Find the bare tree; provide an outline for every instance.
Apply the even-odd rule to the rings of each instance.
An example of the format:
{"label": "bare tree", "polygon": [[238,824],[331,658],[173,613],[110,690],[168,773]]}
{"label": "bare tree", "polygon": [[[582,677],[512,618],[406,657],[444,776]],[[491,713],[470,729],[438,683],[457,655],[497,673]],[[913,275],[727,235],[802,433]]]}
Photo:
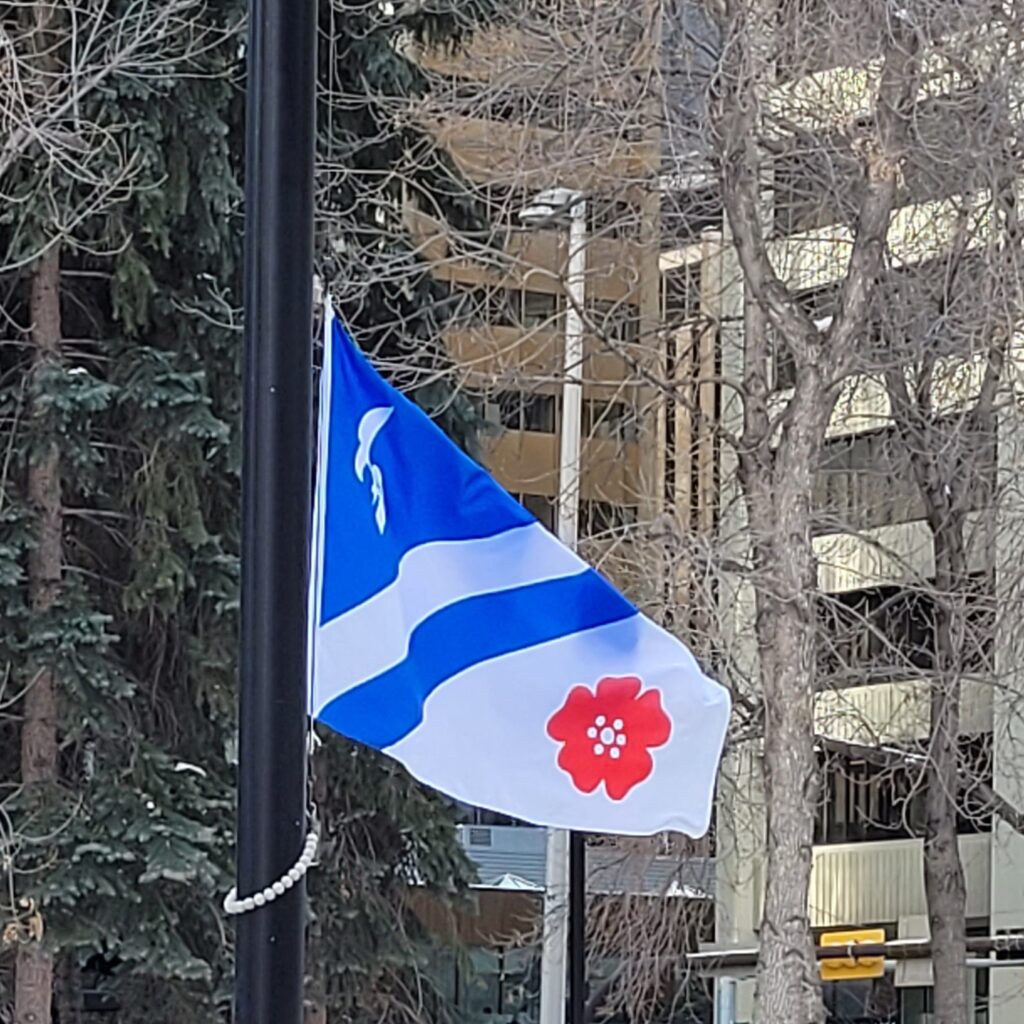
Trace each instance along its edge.
{"label": "bare tree", "polygon": [[[111,115],[117,106],[104,102],[105,91],[128,80],[159,79],[173,66],[175,75],[187,75],[193,58],[222,37],[203,18],[204,0],[18,0],[0,5],[0,199],[12,215],[4,249],[0,251],[0,272],[32,264],[55,238],[70,238],[90,218],[127,197],[139,178],[138,158],[125,142],[130,125]],[[36,222],[40,210],[47,210],[48,227],[40,232]],[[116,249],[124,239],[109,239],[109,248]]]}
{"label": "bare tree", "polygon": [[[812,541],[814,473],[843,380],[850,372],[869,318],[873,285],[882,267],[885,241],[896,196],[905,127],[918,76],[918,40],[896,22],[883,36],[882,64],[871,115],[860,131],[861,184],[847,264],[839,285],[835,317],[823,331],[799,302],[770,256],[763,216],[764,180],[771,170],[768,141],[779,113],[770,109],[769,88],[775,81],[780,12],[773,3],[725,3],[720,11],[723,46],[716,108],[717,148],[725,207],[748,299],[743,338],[743,375],[737,386],[742,404],[741,433],[735,440],[738,474],[745,498],[751,555],[750,580],[755,594],[760,694],[763,704],[767,837],[766,877],[757,992],[756,1020],[823,1021],[808,910],[814,812],[819,786],[813,727],[818,653],[817,560]],[[782,346],[791,358],[795,369],[792,392],[773,408],[768,374],[775,350]],[[868,5],[860,16],[885,19],[882,8]]]}
{"label": "bare tree", "polygon": [[[1006,369],[1017,317],[1016,137],[1020,31],[1018,5],[966,0],[858,4],[757,0],[636,4],[522,4],[509,23],[452,56],[422,48],[417,61],[427,83],[420,103],[375,94],[390,127],[427,129],[407,140],[400,172],[366,179],[377,208],[372,225],[350,194],[326,218],[340,248],[333,284],[356,312],[389,282],[394,332],[379,344],[385,366],[412,388],[449,380],[445,403],[474,402],[492,422],[484,456],[506,484],[541,516],[551,514],[556,484],[554,462],[531,457],[557,428],[562,316],[567,304],[565,231],[526,232],[515,214],[538,188],[568,184],[585,195],[591,210],[584,320],[587,334],[589,532],[583,550],[655,615],[681,633],[733,686],[737,715],[730,741],[763,752],[766,823],[756,1020],[818,1022],[824,1018],[809,905],[822,761],[838,751],[819,723],[830,697],[883,680],[851,647],[868,643],[890,661],[886,682],[924,681],[930,710],[923,747],[883,762],[889,781],[927,791],[928,819],[904,831],[926,836],[925,878],[935,942],[938,1014],[951,1024],[964,1021],[964,891],[955,822],[967,807],[1019,821],[1019,814],[962,755],[959,710],[963,679],[977,674],[978,582],[963,562],[979,494],[992,493],[987,459],[1006,400]],[[878,531],[911,520],[926,523],[934,542],[934,572],[900,566],[880,606],[858,605],[827,585],[830,550],[854,541],[895,567],[902,557]],[[843,443],[853,452],[868,407],[897,460],[841,472],[903,496],[908,478],[919,491],[914,509],[896,512],[884,494],[870,516],[830,493]],[[650,955],[667,933],[664,909],[633,899],[629,927],[609,912],[597,918],[595,942],[626,933],[637,956]],[[885,615],[925,604],[934,611],[927,666],[884,630]],[[969,403],[952,411],[936,398],[935,381],[963,374],[965,348],[983,371]],[[617,976],[616,1005],[648,1006],[657,982],[638,970]],[[405,301],[426,266],[436,289],[430,326]],[[735,608],[750,596],[753,639],[738,635]]]}
{"label": "bare tree", "polygon": [[[900,332],[892,339],[895,357],[884,376],[897,432],[907,452],[934,547],[935,671],[930,684],[930,734],[926,777],[925,874],[932,937],[937,1020],[954,1024],[968,1020],[966,961],[966,891],[957,838],[957,820],[961,804],[960,712],[964,679],[980,668],[992,673],[991,632],[997,623],[993,607],[978,613],[979,599],[993,601],[994,591],[979,594],[979,580],[971,574],[972,510],[996,503],[996,426],[1000,413],[997,404],[1011,340],[1020,317],[1019,272],[1020,232],[1013,181],[1015,169],[1008,165],[991,191],[991,229],[970,241],[984,246],[982,260],[970,262],[967,231],[958,231],[949,255],[939,262],[943,279],[931,317],[924,317],[923,333]],[[952,400],[942,382],[941,353],[953,347],[980,366],[980,382],[963,404]],[[961,334],[963,307],[971,305],[974,315],[966,334]],[[1009,138],[992,139],[1007,155],[1016,149]]]}

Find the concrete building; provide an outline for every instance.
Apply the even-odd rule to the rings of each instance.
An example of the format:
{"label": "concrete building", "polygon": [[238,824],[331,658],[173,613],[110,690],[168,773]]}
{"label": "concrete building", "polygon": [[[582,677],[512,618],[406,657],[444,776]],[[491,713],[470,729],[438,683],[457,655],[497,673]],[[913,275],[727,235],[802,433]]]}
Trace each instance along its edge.
{"label": "concrete building", "polygon": [[[745,554],[745,529],[734,458],[712,427],[738,424],[737,394],[718,381],[739,378],[744,367],[744,289],[710,164],[701,103],[718,40],[698,5],[678,0],[651,39],[634,38],[628,59],[659,70],[669,117],[647,120],[636,96],[610,98],[596,122],[580,98],[608,85],[608,78],[564,78],[571,28],[556,38],[542,25],[489,33],[459,56],[423,55],[436,97],[425,115],[507,233],[502,245],[467,248],[424,210],[409,209],[410,226],[437,273],[465,298],[464,314],[449,328],[448,347],[467,385],[487,395],[489,415],[500,428],[486,455],[498,478],[546,523],[554,524],[567,241],[564,229],[524,231],[516,213],[538,190],[555,185],[581,190],[592,204],[587,256],[588,323],[582,533],[604,537],[585,552],[640,599],[652,599],[652,580],[637,577],[626,528],[670,512],[685,534]],[[905,679],[887,670],[863,634],[846,631],[842,662],[856,677],[818,697],[817,729],[824,741],[825,791],[816,826],[810,915],[817,932],[871,926],[894,938],[927,935],[918,798],[908,777],[875,771],[869,760],[841,752],[843,744],[915,749],[928,735],[927,671]],[[913,488],[886,469],[892,420],[879,382],[863,376],[847,387],[832,424],[814,504],[823,524],[816,537],[820,587],[838,606],[870,620],[880,607],[894,609],[885,626],[894,639],[922,633],[922,606],[900,596],[911,580],[933,576],[930,536]],[[723,772],[711,859],[683,860],[695,900],[714,894],[714,945],[725,948],[756,946],[763,886],[763,806],[757,744],[732,749]],[[815,168],[798,146],[782,144],[763,199],[773,262],[814,318],[824,322],[850,247],[844,214],[814,189]],[[1024,803],[1017,638],[1004,630],[988,638],[962,703],[963,750],[978,773],[1018,806]],[[841,50],[825,45],[815,66],[778,81],[778,102],[801,114],[791,125],[835,157],[834,140],[869,109],[876,54],[859,40]],[[966,875],[969,930],[981,933],[1024,928],[1024,840],[991,815],[964,815],[960,845]],[[480,908],[516,905],[522,921],[535,921],[543,875],[543,835],[479,813],[462,828],[463,843],[480,868]],[[980,212],[987,196],[963,161],[910,181],[888,236],[895,260],[923,266],[950,251],[958,204],[976,192]],[[833,1022],[924,1024],[931,1019],[931,965],[916,961],[875,982],[826,985],[826,1003]],[[738,579],[724,578],[713,588],[693,588],[684,562],[673,597],[695,616],[715,616],[739,673],[754,664],[752,595]],[[1010,530],[996,528],[1017,517],[1015,507],[978,502],[970,558],[984,600],[1005,592],[1016,578],[1019,554]],[[1024,1019],[1024,970],[1001,968],[970,972],[975,1024],[1008,1024]],[[1020,424],[1008,413],[999,424],[991,473],[1004,480],[1022,463]],[[955,150],[941,100],[963,83],[937,75],[921,124]],[[667,406],[644,383],[643,367],[675,381],[683,400]],[[779,350],[769,371],[779,403],[792,385],[792,366]],[[741,978],[735,1024],[751,1020],[753,982]],[[964,357],[956,401],[969,400],[977,369]],[[637,891],[666,896],[649,880],[632,882]],[[491,975],[505,976],[505,961],[493,960]]]}
{"label": "concrete building", "polygon": [[[483,453],[488,466],[503,485],[552,530],[556,523],[569,238],[564,225],[525,227],[518,214],[544,188],[576,190],[587,202],[580,547],[583,554],[639,601],[657,599],[659,574],[635,561],[632,537],[666,509],[666,482],[675,471],[665,437],[664,401],[645,379],[663,377],[660,177],[663,172],[661,130],[645,86],[656,58],[654,4],[644,2],[623,17],[621,5],[610,5],[608,25],[585,15],[585,6],[570,2],[537,21],[485,32],[457,53],[421,53],[418,61],[432,84],[421,115],[472,187],[474,197],[487,211],[495,232],[475,243],[448,230],[439,216],[410,203],[408,227],[436,277],[448,283],[459,306],[445,338],[460,380],[482,400],[495,430]],[[546,848],[546,832],[489,812],[465,808],[459,836],[479,875],[472,911],[448,918],[435,906],[424,906],[423,916],[435,930],[453,930],[470,946],[473,970],[441,965],[450,996],[470,1018],[536,1021]],[[634,922],[642,919],[644,903],[667,900],[679,908],[678,948],[659,1013],[678,1024],[710,1021],[710,998],[705,986],[686,976],[685,952],[709,937],[714,886],[711,860],[682,854],[672,841],[620,844],[599,841],[587,851],[591,921],[630,909]],[[616,945],[606,924],[589,964],[589,996],[599,1007],[621,964],[639,951],[627,925]],[[609,1020],[627,1020],[620,1009]]]}
{"label": "concrete building", "polygon": [[[842,668],[847,677],[818,695],[816,713],[826,783],[816,823],[810,913],[815,932],[877,926],[891,939],[929,935],[923,876],[920,790],[914,771],[880,770],[842,744],[920,752],[929,737],[928,670],[934,659],[927,600],[913,596],[914,581],[928,581],[935,573],[931,538],[912,478],[894,476],[888,453],[894,429],[886,391],[876,376],[852,379],[836,408],[815,495],[820,588],[847,617],[833,630],[834,657],[823,659],[823,677]],[[1019,575],[1019,505],[1012,486],[995,505],[996,481],[1009,482],[1020,467],[1020,425],[1015,408],[1001,413],[990,452],[978,454],[990,484],[980,488],[971,520],[969,562],[978,583],[977,648],[962,700],[961,752],[974,774],[1018,804],[1021,796],[1020,664],[1013,621],[992,625],[995,599],[1009,599]],[[763,209],[773,264],[812,316],[824,323],[848,257],[850,234],[842,215],[818,190],[807,135],[818,137],[823,155],[837,155],[832,138],[868,113],[876,71],[872,54],[851,46],[844,53],[824,52],[816,69],[777,86],[778,110],[803,111],[804,148],[779,142],[777,150],[795,155],[769,169]],[[758,744],[732,749],[723,773],[716,819],[716,947],[756,948],[764,883],[763,840],[765,826]],[[700,298],[693,323],[716,325],[714,340],[695,350],[724,379],[739,380],[744,368],[744,289],[739,266],[723,226],[661,255],[669,296],[673,280],[695,281]],[[981,226],[991,195],[961,159],[937,173],[932,165],[907,168],[907,182],[888,237],[895,266],[923,268],[952,251],[957,210],[973,210]],[[962,814],[959,847],[966,877],[968,932],[981,935],[1020,929],[1024,922],[1024,840],[989,813]],[[906,962],[881,980],[825,985],[830,1021],[925,1023],[932,1019],[930,962]],[[734,460],[728,450],[708,439],[703,458],[708,467],[706,523],[739,560],[745,553],[745,525]],[[1008,1024],[1024,1019],[1024,971],[1002,968],[970,970],[969,999],[977,1024]],[[726,578],[718,595],[724,637],[740,676],[755,666],[753,595],[744,583]],[[965,126],[950,113],[966,84],[955,74],[930,80],[920,119],[933,143],[955,153]],[[956,410],[976,396],[982,355],[953,353],[942,383],[933,384],[936,405]],[[792,367],[778,350],[769,371],[778,404],[792,386]],[[736,429],[742,415],[735,399],[722,391],[714,408],[726,428]],[[739,979],[735,1024],[752,1019],[753,979]],[[902,678],[883,648],[895,649],[916,666]],[[693,329],[675,333],[680,350],[693,352]],[[983,225],[972,245],[986,245]]]}
{"label": "concrete building", "polygon": [[[711,1024],[711,985],[688,970],[684,954],[711,938],[713,928],[714,866],[710,859],[659,851],[658,845],[633,843],[627,847],[611,842],[588,849],[588,915],[591,939],[588,954],[587,998],[596,1016],[613,1024],[624,1024],[636,1018],[624,1002],[631,996],[650,1000],[650,1017],[671,1024]],[[421,917],[435,933],[459,936],[469,961],[460,967],[457,955],[435,965],[435,975],[458,1010],[469,1020],[525,1024],[539,1019],[540,928],[543,918],[546,842],[544,830],[514,825],[474,824],[460,826],[459,839],[478,872],[479,882],[473,887],[471,908],[453,913],[424,898],[416,905]],[[623,980],[623,967],[663,975],[642,994]],[[641,965],[656,949],[660,954],[654,966]]]}
{"label": "concrete building", "polygon": [[[653,57],[648,30],[642,18],[605,33],[580,15],[580,5],[566,4],[563,12],[484,33],[456,53],[423,53],[419,60],[432,85],[422,115],[467,180],[495,229],[475,247],[454,235],[428,210],[409,208],[409,225],[435,276],[449,284],[459,307],[447,330],[446,344],[466,387],[485,397],[486,413],[496,429],[487,446],[486,461],[499,480],[548,526],[555,527],[569,239],[564,225],[525,226],[518,215],[542,189],[557,188],[579,191],[587,203],[583,433],[580,533],[587,554],[621,582],[632,586],[623,547],[628,528],[654,516],[662,469],[662,448],[638,443],[657,429],[656,403],[636,371],[658,357],[652,341],[660,325],[660,281],[658,259],[658,139],[642,116],[643,94],[616,82],[640,75]],[[599,56],[606,66],[602,76],[588,72]]]}

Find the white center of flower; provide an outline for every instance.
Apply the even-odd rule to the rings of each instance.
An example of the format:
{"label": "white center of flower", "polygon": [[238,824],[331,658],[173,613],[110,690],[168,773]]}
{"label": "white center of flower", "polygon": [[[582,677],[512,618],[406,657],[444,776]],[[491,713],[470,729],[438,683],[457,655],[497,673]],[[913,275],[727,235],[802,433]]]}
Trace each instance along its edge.
{"label": "white center of flower", "polygon": [[624,721],[620,718],[614,719],[610,724],[606,716],[600,715],[595,717],[594,724],[587,729],[587,738],[593,742],[593,755],[600,757],[606,755],[617,761],[621,756],[622,752],[621,748],[625,747],[627,740],[624,730]]}

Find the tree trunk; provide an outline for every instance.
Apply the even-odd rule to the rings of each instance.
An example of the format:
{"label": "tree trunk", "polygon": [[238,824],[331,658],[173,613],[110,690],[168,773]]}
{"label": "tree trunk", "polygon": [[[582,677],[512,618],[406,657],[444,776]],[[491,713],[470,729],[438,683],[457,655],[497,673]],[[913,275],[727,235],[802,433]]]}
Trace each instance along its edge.
{"label": "tree trunk", "polygon": [[757,982],[755,1020],[761,1024],[784,1021],[794,1024],[820,1024],[824,1019],[808,909],[813,841],[813,806],[817,789],[817,767],[813,747],[813,714],[812,675],[807,671],[808,658],[813,656],[813,636],[790,610],[777,606],[758,616],[758,636],[764,664],[765,716],[764,769],[767,822],[765,888]]}
{"label": "tree trunk", "polygon": [[759,1024],[822,1024],[825,1018],[809,914],[809,893],[812,864],[814,813],[819,787],[819,770],[814,748],[814,705],[817,622],[816,607],[817,572],[811,537],[812,467],[828,422],[831,400],[815,368],[808,367],[791,405],[791,417],[769,474],[764,464],[748,467],[745,476],[749,517],[754,536],[757,573],[757,632],[764,697],[764,771],[767,820],[765,886],[754,1020]]}
{"label": "tree trunk", "polygon": [[966,558],[961,517],[955,515],[933,526],[936,567],[936,637],[937,671],[930,690],[930,746],[926,772],[926,808],[924,872],[933,954],[935,1024],[968,1024],[966,949],[966,886],[958,844],[957,826],[960,711],[966,621],[964,615],[967,589]]}
{"label": "tree trunk", "polygon": [[[28,491],[36,517],[36,544],[29,559],[29,586],[31,609],[40,615],[48,612],[59,596],[63,561],[60,457],[56,442],[50,442],[28,469]],[[52,669],[44,665],[33,668],[26,693],[21,738],[21,774],[24,787],[46,787],[57,781],[58,766],[56,679]],[[31,298],[33,373],[38,375],[61,360],[60,251],[55,245],[39,262],[32,281]],[[36,939],[19,946],[16,958],[15,991],[15,1024],[51,1024],[54,963],[52,954]]]}
{"label": "tree trunk", "polygon": [[61,1024],[83,1024],[83,994],[82,977],[79,967],[77,957],[74,952],[63,954],[56,969],[57,975],[54,986],[54,1008],[57,1021]]}

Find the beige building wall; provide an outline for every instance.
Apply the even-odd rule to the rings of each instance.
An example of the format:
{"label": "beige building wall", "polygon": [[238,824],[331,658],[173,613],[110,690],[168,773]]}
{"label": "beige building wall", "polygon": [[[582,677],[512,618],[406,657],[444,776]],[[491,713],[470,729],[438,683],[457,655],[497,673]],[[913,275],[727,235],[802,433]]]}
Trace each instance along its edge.
{"label": "beige building wall", "polygon": [[[474,250],[429,212],[410,204],[405,218],[420,252],[430,260],[434,276],[448,284],[454,294],[511,293],[542,311],[519,323],[484,317],[452,320],[446,332],[447,346],[464,386],[488,399],[487,408],[500,420],[500,403],[543,395],[545,421],[520,430],[506,418],[485,444],[485,459],[499,481],[551,526],[554,520],[558,482],[568,235],[564,227],[526,229],[516,223],[516,212],[543,188],[564,187],[582,191],[590,209],[585,281],[584,439],[581,494],[582,552],[636,597],[655,576],[631,566],[630,534],[661,511],[663,486],[663,403],[643,382],[643,371],[658,372],[660,364],[660,294],[657,174],[660,136],[650,128],[641,135],[611,118],[605,125],[550,127],[597,89],[611,105],[643,102],[643,97],[615,96],[615,75],[595,82],[582,72],[554,96],[550,82],[565,80],[575,47],[583,65],[596,41],[529,25],[485,32],[455,53],[422,52],[419,63],[437,81],[420,115],[483,201],[500,192],[504,222],[491,244]],[[528,103],[522,117],[487,115],[502,96],[543,96],[543,117],[535,116]],[[620,52],[624,70],[645,67],[655,53],[653,34]],[[449,101],[447,96],[480,96],[480,101]]]}
{"label": "beige building wall", "polygon": [[[1022,604],[1019,561],[1024,502],[1015,480],[1024,466],[1024,434],[1016,411],[1005,415],[999,426],[999,478],[1010,486],[997,507],[973,516],[970,544],[971,569],[993,571],[1005,626],[996,637],[996,678],[979,678],[966,684],[962,708],[964,734],[992,734],[995,788],[1018,806],[1024,806],[1024,741],[1022,640],[1005,608]],[[813,927],[825,929],[886,925],[902,938],[928,934],[920,839],[816,846],[809,905]],[[763,887],[763,791],[756,743],[732,750],[723,767],[717,816],[716,947],[756,947]],[[933,554],[927,526],[919,520],[850,534],[838,533],[816,538],[820,587],[834,594],[933,574]],[[900,743],[928,736],[927,685],[917,681],[887,683],[822,693],[817,700],[817,727],[822,735],[862,744]],[[999,930],[1024,930],[1024,838],[999,823],[991,834],[965,835],[960,840],[971,923]],[[719,290],[719,299],[705,311],[719,319],[723,379],[740,379],[744,365],[742,327],[746,304],[742,279],[727,237],[721,252],[711,255],[693,246],[662,254],[663,270],[700,261],[702,276]],[[849,252],[848,230],[832,225],[773,241],[771,260],[788,285],[800,290],[819,287],[841,278]],[[954,227],[953,202],[940,201],[904,207],[895,214],[888,243],[896,260],[911,264],[948,251]],[[722,630],[739,680],[753,676],[758,654],[753,639],[753,597],[741,582],[725,577],[721,593]],[[845,388],[829,431],[832,436],[852,436],[891,424],[886,393],[878,381],[859,377]],[[745,522],[733,455],[722,449],[719,534],[731,559],[743,559]],[[1024,969],[991,969],[990,1023],[1015,1024],[1024,1019]],[[975,397],[982,365],[962,362],[937,375],[936,406],[956,409]],[[834,91],[859,110],[870,74],[841,69],[816,76],[816,89],[830,75],[837,83]],[[738,982],[737,1023],[751,1020],[754,982],[748,976]],[[743,419],[738,397],[723,394],[722,424],[736,434]],[[896,985],[931,985],[929,964],[921,964],[898,971]],[[965,199],[982,211],[991,197],[979,194]],[[1020,380],[1019,364],[1008,375]]]}

